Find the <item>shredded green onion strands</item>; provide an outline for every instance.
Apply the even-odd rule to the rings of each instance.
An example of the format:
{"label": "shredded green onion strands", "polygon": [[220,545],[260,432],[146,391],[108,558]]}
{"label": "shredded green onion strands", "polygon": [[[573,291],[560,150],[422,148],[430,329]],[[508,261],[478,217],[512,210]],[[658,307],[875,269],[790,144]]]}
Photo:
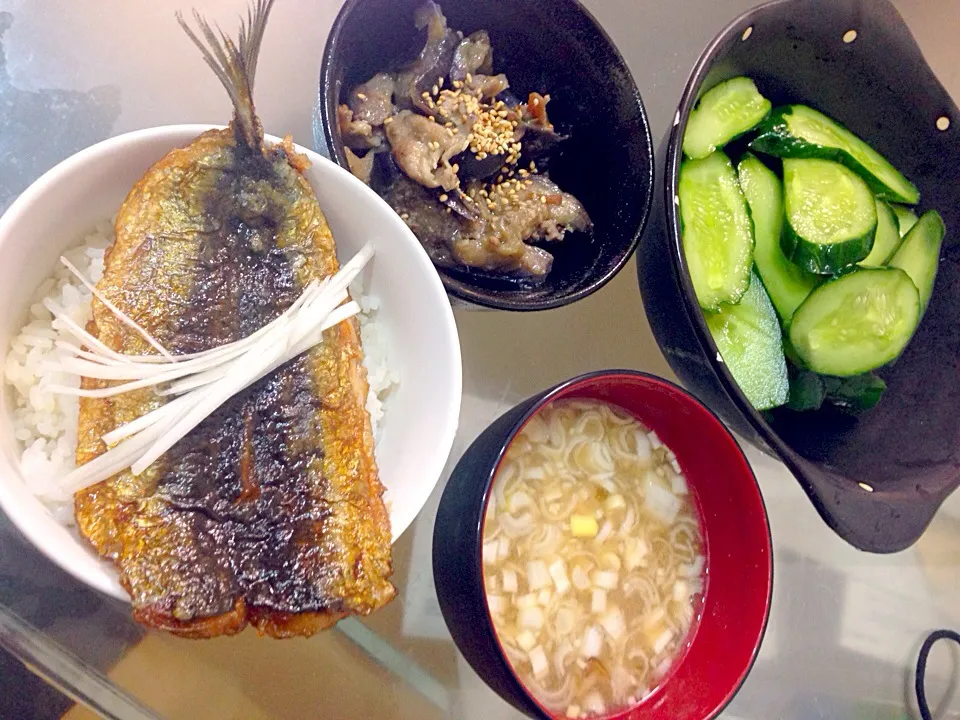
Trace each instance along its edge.
{"label": "shredded green onion strands", "polygon": [[128,467],[137,476],[226,401],[288,361],[322,342],[324,331],[359,313],[360,307],[349,299],[347,288],[374,254],[368,243],[337,274],[318,282],[314,280],[285,312],[253,334],[237,341],[203,352],[173,357],[161,344],[110,302],[63,257],[62,261],[116,317],[139,333],[160,355],[127,356],[112,350],[71,319],[63,308],[51,300],[45,303],[50,311],[85,348],[61,341],[59,345],[75,355],[56,364],[56,370],[75,376],[122,382],[106,388],[89,389],[52,384],[47,391],[84,397],[102,398],[152,386],[160,396],[176,396],[160,407],[102,436],[109,449],[98,457],[72,471],[64,480],[65,489],[73,493],[107,479]]}

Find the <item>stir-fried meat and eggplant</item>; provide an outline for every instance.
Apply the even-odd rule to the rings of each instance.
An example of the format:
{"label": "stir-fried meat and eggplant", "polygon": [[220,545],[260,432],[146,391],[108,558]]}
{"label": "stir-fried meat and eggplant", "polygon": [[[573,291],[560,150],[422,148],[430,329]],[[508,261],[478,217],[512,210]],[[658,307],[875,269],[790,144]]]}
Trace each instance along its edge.
{"label": "stir-fried meat and eggplant", "polygon": [[437,4],[428,1],[415,15],[416,27],[427,32],[426,44],[416,59],[394,72],[380,72],[350,91],[346,103],[338,108],[338,125],[352,172],[386,199],[420,240],[437,266],[468,267],[502,275],[541,278],[550,272],[553,257],[541,244],[560,241],[568,231],[589,231],[592,223],[581,203],[539,171],[536,164],[566,137],[557,133],[546,112],[550,96],[532,92],[522,104],[510,92],[505,74],[493,74],[493,50],[486,30],[466,35],[449,28]]}

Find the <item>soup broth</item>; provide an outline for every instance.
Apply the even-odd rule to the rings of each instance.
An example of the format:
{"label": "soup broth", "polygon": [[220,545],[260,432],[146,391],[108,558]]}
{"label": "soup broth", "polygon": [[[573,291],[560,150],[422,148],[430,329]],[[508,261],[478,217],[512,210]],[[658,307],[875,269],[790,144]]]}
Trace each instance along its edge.
{"label": "soup broth", "polygon": [[634,704],[654,689],[685,646],[702,597],[704,561],[700,528],[688,487],[675,456],[657,437],[623,409],[593,400],[561,400],[551,404],[531,419],[507,450],[492,489],[484,525],[483,562],[486,593],[493,624],[510,663],[525,686],[551,712],[574,718],[601,715]]}

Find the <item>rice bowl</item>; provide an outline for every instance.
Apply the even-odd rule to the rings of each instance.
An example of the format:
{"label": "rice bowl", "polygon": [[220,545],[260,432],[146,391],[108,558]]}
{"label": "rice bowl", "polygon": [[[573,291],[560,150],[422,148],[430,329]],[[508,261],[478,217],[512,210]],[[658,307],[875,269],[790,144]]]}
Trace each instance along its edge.
{"label": "rice bowl", "polygon": [[[128,598],[109,565],[100,561],[64,523],[71,517],[71,498],[56,486],[57,473],[70,467],[76,440],[68,418],[75,416],[76,399],[45,395],[39,387],[40,367],[53,347],[56,331],[38,300],[50,293],[82,316],[90,300],[62,275],[48,276],[65,251],[94,278],[108,239],[109,219],[142,172],[171,148],[185,144],[209,126],[177,126],[140,131],[103,142],[63,162],[29,188],[0,221],[0,249],[6,261],[0,271],[0,298],[11,311],[0,320],[0,365],[12,387],[3,391],[0,423],[0,506],[39,549],[84,582],[118,598]],[[377,254],[361,276],[365,291],[352,288],[366,316],[377,315],[377,323],[360,322],[371,390],[367,406],[377,427],[377,458],[388,504],[394,540],[408,527],[437,482],[452,444],[459,413],[461,378],[459,346],[450,306],[430,262],[415,239],[383,202],[345,171],[302,147],[313,165],[306,173],[326,214],[345,261],[369,241]],[[83,237],[84,244],[69,251]],[[16,337],[26,324],[26,335]]]}

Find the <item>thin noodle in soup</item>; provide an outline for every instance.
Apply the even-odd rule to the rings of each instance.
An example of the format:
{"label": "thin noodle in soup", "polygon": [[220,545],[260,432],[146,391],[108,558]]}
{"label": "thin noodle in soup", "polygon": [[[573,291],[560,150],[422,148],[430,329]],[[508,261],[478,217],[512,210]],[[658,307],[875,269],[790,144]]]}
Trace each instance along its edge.
{"label": "thin noodle in soup", "polygon": [[488,604],[494,625],[509,662],[530,692],[550,711],[573,718],[600,715],[635,703],[657,686],[687,644],[702,596],[704,564],[700,527],[686,481],[672,452],[637,420],[619,408],[593,400],[559,400],[533,417],[508,449],[495,481],[484,525],[483,563]]}

